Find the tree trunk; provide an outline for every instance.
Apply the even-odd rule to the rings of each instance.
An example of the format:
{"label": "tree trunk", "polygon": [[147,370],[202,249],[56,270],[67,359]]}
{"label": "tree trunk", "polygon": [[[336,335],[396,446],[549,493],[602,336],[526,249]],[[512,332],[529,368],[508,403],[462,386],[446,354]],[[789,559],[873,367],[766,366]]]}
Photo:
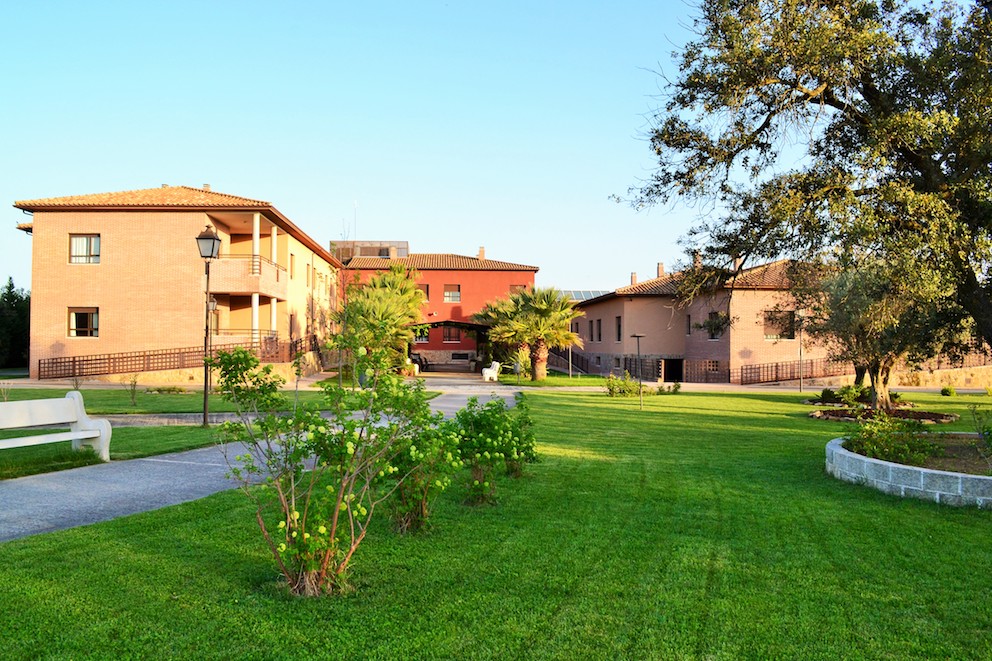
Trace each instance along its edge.
{"label": "tree trunk", "polygon": [[854,386],[859,388],[863,387],[868,369],[867,365],[855,365],[855,377]]}
{"label": "tree trunk", "polygon": [[875,361],[868,366],[867,370],[871,383],[871,407],[876,410],[889,411],[892,409],[892,404],[889,391],[889,381],[891,369],[891,361]]}
{"label": "tree trunk", "polygon": [[546,343],[542,340],[537,340],[531,347],[530,353],[531,361],[531,381],[543,381],[547,376],[547,364],[549,351]]}

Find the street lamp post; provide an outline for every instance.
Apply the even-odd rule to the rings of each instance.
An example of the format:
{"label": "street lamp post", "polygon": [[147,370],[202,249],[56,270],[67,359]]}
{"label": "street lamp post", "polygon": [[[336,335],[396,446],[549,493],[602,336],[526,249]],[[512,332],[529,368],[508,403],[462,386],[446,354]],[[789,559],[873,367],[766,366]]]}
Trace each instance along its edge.
{"label": "street lamp post", "polygon": [[803,362],[803,340],[802,336],[803,320],[805,315],[803,311],[796,311],[796,318],[798,329],[798,336],[799,344],[798,348],[799,354],[799,393],[803,392],[804,367]]}
{"label": "street lamp post", "polygon": [[210,275],[210,261],[218,257],[221,240],[213,229],[208,224],[203,231],[196,237],[199,253],[205,264],[205,319],[204,342],[204,354],[203,358],[204,366],[203,418],[202,423],[204,427],[208,426],[209,398],[209,381],[210,373],[208,361],[210,354],[210,339],[209,330],[210,304],[211,300],[209,279]]}
{"label": "street lamp post", "polygon": [[637,369],[639,388],[639,406],[640,410],[643,410],[643,395],[642,372],[642,368],[640,356],[640,340],[646,335],[638,333],[636,333],[631,335],[631,337],[636,339],[637,363]]}

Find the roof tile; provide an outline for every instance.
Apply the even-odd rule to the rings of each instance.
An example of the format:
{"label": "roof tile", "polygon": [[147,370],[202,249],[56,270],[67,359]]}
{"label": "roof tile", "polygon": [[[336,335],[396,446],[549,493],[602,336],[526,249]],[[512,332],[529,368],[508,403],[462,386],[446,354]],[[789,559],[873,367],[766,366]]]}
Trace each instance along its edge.
{"label": "roof tile", "polygon": [[346,268],[357,270],[387,270],[394,265],[401,265],[422,271],[429,270],[470,270],[493,271],[539,271],[538,267],[453,254],[412,253],[406,257],[387,258],[383,257],[368,257],[362,256],[350,258],[346,264]]}
{"label": "roof tile", "polygon": [[161,186],[163,187],[128,191],[16,201],[14,206],[29,211],[44,209],[80,208],[139,208],[146,207],[155,208],[168,207],[191,208],[268,208],[272,206],[269,202],[240,197],[187,186]]}

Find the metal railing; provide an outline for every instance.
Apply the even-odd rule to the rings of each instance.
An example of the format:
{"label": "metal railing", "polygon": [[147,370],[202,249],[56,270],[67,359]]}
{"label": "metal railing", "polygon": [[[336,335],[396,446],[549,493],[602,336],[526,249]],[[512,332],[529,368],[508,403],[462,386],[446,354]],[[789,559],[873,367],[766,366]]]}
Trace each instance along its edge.
{"label": "metal railing", "polygon": [[[202,368],[204,353],[203,346],[193,347],[80,356],[39,359],[39,379],[58,379],[192,368]],[[280,342],[274,334],[257,342],[218,344],[212,346],[211,355],[215,356],[221,351],[231,351],[238,347],[246,348],[256,355],[261,362],[283,363],[292,361],[295,355],[307,347],[318,347],[316,337]]]}
{"label": "metal railing", "polygon": [[[571,356],[571,364],[574,370],[587,374],[591,373],[589,359],[573,349]],[[557,357],[555,367],[567,371],[569,364],[569,353],[567,349],[555,348],[549,349],[549,365],[552,356]]]}
{"label": "metal railing", "polygon": [[740,366],[740,385],[798,380],[800,375],[804,378],[815,378],[844,375],[854,373],[853,364],[847,361],[841,361],[829,359],[802,360],[802,369],[800,373],[800,361],[794,361]]}

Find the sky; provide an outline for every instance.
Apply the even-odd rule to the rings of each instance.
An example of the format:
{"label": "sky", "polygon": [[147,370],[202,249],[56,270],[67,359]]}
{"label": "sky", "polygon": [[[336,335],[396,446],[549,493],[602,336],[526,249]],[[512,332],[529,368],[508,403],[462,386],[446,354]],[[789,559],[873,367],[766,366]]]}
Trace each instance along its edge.
{"label": "sky", "polygon": [[612,200],[650,176],[654,162],[645,136],[654,110],[660,108],[664,74],[677,73],[670,54],[687,41],[694,7],[690,0],[529,2],[218,2],[101,2],[7,2],[1,11],[5,50],[0,66],[6,89],[0,138],[0,277],[30,289],[31,238],[15,226],[30,219],[12,205],[18,200],[183,185],[268,201],[323,246],[338,240],[407,240],[412,252],[474,255],[484,245],[487,258],[538,266],[537,285],[568,289],[612,289],[629,284],[632,271],[642,280],[654,277],[658,261],[671,270],[686,259],[677,241],[698,219],[695,210],[677,205],[638,211]]}

